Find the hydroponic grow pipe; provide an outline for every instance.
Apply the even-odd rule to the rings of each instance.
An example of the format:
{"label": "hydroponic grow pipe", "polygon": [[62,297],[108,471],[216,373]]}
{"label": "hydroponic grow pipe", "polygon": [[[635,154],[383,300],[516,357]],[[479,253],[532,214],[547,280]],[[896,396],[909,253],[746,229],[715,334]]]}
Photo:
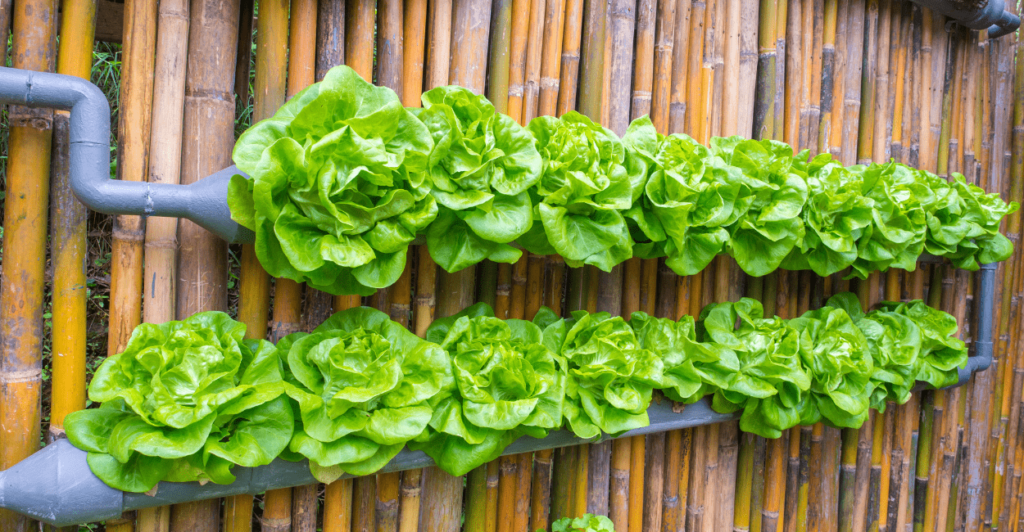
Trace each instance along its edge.
{"label": "hydroponic grow pipe", "polygon": [[[92,473],[86,461],[87,453],[76,448],[66,440],[59,440],[0,474],[0,507],[16,511],[55,526],[65,526],[114,518],[129,510],[247,493],[256,494],[267,490],[315,483],[307,461],[293,463],[278,459],[269,465],[256,468],[235,467],[236,481],[229,485],[161,482],[151,494],[121,492],[107,486]],[[978,282],[977,336],[974,340],[975,354],[959,372],[959,382],[949,388],[965,384],[974,372],[988,368],[992,358],[992,328],[995,264],[981,265]],[[706,398],[679,411],[672,403],[663,399],[652,403],[648,410],[651,425],[620,435],[624,437],[675,430],[738,419],[738,414],[721,414],[714,412]],[[586,442],[569,431],[557,431],[542,439],[523,437],[512,443],[505,451],[506,455],[574,445]],[[422,452],[404,449],[381,472],[399,471],[432,465],[432,460]],[[921,382],[914,390],[927,389],[927,385]]]}
{"label": "hydroponic grow pipe", "polygon": [[1005,0],[911,0],[918,4],[948,17],[958,24],[974,30],[983,30],[987,29],[989,38],[997,38],[1016,31],[1020,25],[1019,17],[1005,9]]}
{"label": "hydroponic grow pipe", "polygon": [[108,103],[101,90],[89,82],[74,76],[38,72],[0,67],[0,103],[40,108],[70,110],[70,184],[77,198],[90,209],[104,213],[187,218],[229,242],[247,243],[254,241],[254,234],[231,219],[226,200],[228,183],[232,175],[242,173],[232,166],[189,185],[175,185],[110,179],[110,111]]}

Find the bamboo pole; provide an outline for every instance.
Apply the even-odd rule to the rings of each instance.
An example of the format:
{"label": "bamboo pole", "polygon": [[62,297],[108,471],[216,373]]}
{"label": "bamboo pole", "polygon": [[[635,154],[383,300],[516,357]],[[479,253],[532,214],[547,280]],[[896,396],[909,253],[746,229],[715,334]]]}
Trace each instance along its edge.
{"label": "bamboo pole", "polygon": [[[47,441],[52,441],[64,435],[63,422],[66,414],[85,408],[86,322],[86,285],[85,266],[87,209],[73,197],[69,181],[69,112],[55,110],[53,117],[51,184],[53,199],[50,216],[53,220],[51,258],[53,265],[52,335],[53,373],[50,419]],[[92,1],[77,3],[64,2],[61,20],[60,49],[57,58],[56,72],[75,76],[89,80],[95,25],[96,2]],[[6,33],[8,17],[0,22],[6,26],[0,32]],[[9,6],[4,6],[5,15],[9,15]]]}
{"label": "bamboo pole", "polygon": [[564,19],[558,102],[557,109],[557,115],[561,115],[576,108],[576,103],[578,87],[578,79],[583,22],[583,0],[566,0]]}
{"label": "bamboo pole", "polygon": [[[860,129],[860,118],[862,110],[862,94],[866,85],[862,71],[865,64],[864,54],[866,47],[866,24],[868,23],[867,0],[851,0],[848,5],[848,18],[845,48],[845,90],[842,94],[841,107],[842,116],[841,127],[834,129],[832,135],[840,147],[840,159],[846,164],[855,164],[858,159],[857,153],[858,133]],[[877,23],[877,18],[869,22]],[[875,10],[874,16],[878,16]]]}
{"label": "bamboo pole", "polygon": [[[784,510],[786,503],[786,491],[785,487],[787,472],[786,464],[788,457],[788,442],[785,434],[780,438],[772,439],[767,441],[765,463],[765,474],[764,501],[761,517],[761,530],[768,532],[775,532],[783,529],[783,525],[780,520],[784,515]],[[774,276],[778,280],[775,290],[776,294],[774,314],[784,319],[790,319],[789,304],[791,288],[788,275],[783,272],[779,272]],[[764,299],[768,300],[771,294],[771,290],[765,289]]]}
{"label": "bamboo pole", "polygon": [[345,53],[345,18],[346,2],[342,0],[318,0],[318,12],[316,36],[316,56],[315,77],[316,81],[322,81],[328,70],[333,67],[344,63]]}
{"label": "bamboo pole", "polygon": [[564,37],[564,20],[567,8],[565,0],[547,0],[544,22],[540,67],[539,89],[537,110],[538,116],[547,115],[556,116],[558,104],[562,48]]}
{"label": "bamboo pole", "polygon": [[[585,445],[558,449],[556,454],[546,451],[536,452],[534,473],[531,528],[546,528],[548,521],[576,515],[581,507],[585,510],[586,489],[585,482],[578,482],[578,476],[586,474],[585,462],[579,456],[588,452]],[[604,19],[595,17],[592,4],[584,21],[583,0],[567,0],[562,45],[563,49],[557,113],[561,115],[575,108],[580,68],[585,65],[589,73],[595,71],[592,41],[587,42],[591,53],[586,63],[581,63],[580,56],[583,34],[583,23],[592,24],[587,28],[592,31],[604,31]],[[566,306],[571,310],[587,307],[591,268],[576,268],[571,270]],[[600,99],[600,90],[588,92],[591,113],[601,105],[592,103],[595,95]],[[561,301],[551,297],[549,306],[560,315]],[[551,292],[556,290],[556,283],[552,281]],[[584,97],[580,102],[588,102],[588,97]],[[552,265],[553,270],[559,270],[558,265]],[[546,473],[550,481],[543,480]]]}
{"label": "bamboo pole", "polygon": [[[478,94],[484,93],[486,74],[486,59],[491,3],[477,0],[457,0],[452,11],[451,36],[451,66],[449,72],[451,84],[461,85]],[[421,526],[429,530],[456,531],[460,524],[462,501],[462,479],[447,474],[436,467],[425,468],[422,476],[423,488],[420,511]],[[442,273],[439,278],[437,291],[441,296],[440,316],[449,316],[456,313],[473,302],[475,281],[475,268],[471,267],[452,274]],[[437,39],[443,38],[435,26],[432,30]]]}
{"label": "bamboo pole", "polygon": [[[365,532],[375,528],[376,486],[375,477],[361,477],[356,479],[341,479],[328,485],[325,494],[325,527],[349,527],[360,532]],[[345,27],[344,63],[366,80],[373,81],[373,75],[375,36],[375,13],[378,4],[373,0],[346,0],[344,21]],[[343,296],[334,296],[334,307],[335,312],[361,305],[359,296]],[[345,520],[340,524],[335,519]],[[328,514],[331,519],[328,524]]]}
{"label": "bamboo pole", "polygon": [[[184,115],[181,182],[188,184],[230,165],[234,138],[234,101],[208,97],[208,95],[229,93],[233,86],[233,69],[204,68],[212,64],[234,64],[239,12],[237,1],[216,5],[192,0]],[[192,222],[181,220],[179,224],[181,247],[179,262],[178,299],[177,316],[184,317],[199,311],[227,309],[227,250],[224,242]],[[176,532],[205,532],[219,529],[220,500],[215,499],[172,506],[170,530]]]}
{"label": "bamboo pole", "polygon": [[513,0],[512,10],[517,15],[513,18],[510,36],[508,89],[507,100],[507,114],[518,122],[522,120],[524,91],[526,71],[528,38],[532,8],[530,0]]}
{"label": "bamboo pole", "polygon": [[[261,14],[257,21],[257,56],[254,89],[254,101],[253,120],[260,120],[271,117],[285,100],[287,89],[285,76],[281,75],[287,69],[288,47],[288,23],[289,3],[285,0],[276,0],[260,4]],[[267,321],[269,310],[269,277],[260,264],[251,245],[245,245],[243,249],[240,278],[239,319],[247,325],[247,334],[250,338],[263,339],[267,337]],[[291,488],[267,491],[264,502],[263,527],[271,531],[291,530]],[[242,511],[237,514],[225,514],[225,524],[229,530],[245,531],[250,529],[252,501],[251,496],[239,495],[230,507]],[[294,281],[284,280],[277,283],[275,313],[279,312],[276,307],[281,306],[284,310],[295,304],[287,301],[299,288]],[[275,341],[288,333],[275,326],[274,336]],[[275,314],[275,324],[281,324],[283,317]],[[289,328],[295,320],[289,319]]]}
{"label": "bamboo pole", "polygon": [[487,86],[487,98],[495,107],[496,111],[507,114],[508,108],[508,93],[510,70],[510,54],[512,19],[512,0],[498,0],[492,8],[491,31],[491,43],[488,63]]}
{"label": "bamboo pole", "polygon": [[539,100],[539,88],[540,82],[545,19],[549,2],[545,0],[530,0],[529,19],[526,44],[526,54],[525,73],[523,89],[523,105],[520,119],[523,124],[528,124],[530,120],[537,116]]}
{"label": "bamboo pole", "polygon": [[[629,93],[632,78],[633,46],[636,17],[635,4],[624,0],[616,0],[608,5],[609,38],[605,44],[611,49],[605,73],[608,90],[602,98],[602,114],[608,114],[606,125],[620,136],[625,133],[629,120]],[[607,514],[619,530],[628,530],[629,473],[632,445],[627,439],[591,444],[589,451],[588,497],[587,511],[596,514]],[[598,273],[599,290],[597,297],[597,310],[619,315],[623,308],[623,265],[617,265],[608,273]]]}
{"label": "bamboo pole", "polygon": [[[398,94],[404,94],[403,86],[404,82],[403,76],[405,68],[404,53],[404,0],[381,0],[378,6],[377,43],[376,47],[377,59],[377,83],[390,88]],[[401,472],[381,473],[376,478],[375,493],[375,531],[380,532],[397,532],[399,524],[399,502],[401,478]],[[376,296],[378,308],[407,326],[409,305],[411,294],[411,266],[407,265],[401,277],[394,285],[387,289],[378,290]]]}
{"label": "bamboo pole", "polygon": [[[599,122],[603,113],[603,104],[605,61],[605,41],[607,25],[607,3],[598,1],[586,3],[583,13],[583,29],[581,37],[581,59],[579,73],[579,95],[578,108],[581,113]],[[567,450],[560,450],[553,466],[551,520],[569,516],[577,516],[590,511],[590,496],[600,497],[600,493],[591,493],[588,476],[591,466],[591,445],[583,445]],[[589,311],[596,311],[598,294],[598,277],[595,267],[574,268],[569,274],[569,282],[567,304],[569,310],[585,309]],[[597,461],[607,456],[601,446],[595,446]]]}
{"label": "bamboo pole", "polygon": [[[687,109],[688,103],[688,81],[689,53],[691,37],[691,18],[692,0],[677,0],[675,27],[671,68],[672,72],[669,100],[669,110],[668,133],[681,133],[685,131],[688,125]],[[688,313],[688,307],[683,311]]]}
{"label": "bamboo pole", "polygon": [[841,91],[841,77],[836,74],[837,70],[841,70],[842,65],[837,65],[839,58],[837,53],[836,40],[839,7],[838,0],[825,0],[824,5],[822,35],[821,62],[822,68],[818,131],[817,153],[829,153],[833,145],[831,136],[833,117],[833,106],[835,85],[840,84]]}
{"label": "bamboo pole", "polygon": [[[508,471],[516,465],[514,460],[507,464],[504,458],[480,466],[468,474],[465,495],[465,530],[510,530],[513,525],[511,505],[508,510],[508,515],[492,515],[502,500],[510,506],[514,501],[514,491],[501,500],[501,488],[514,489],[515,484],[506,478]],[[487,80],[487,96],[498,112],[508,112],[512,13],[511,0],[496,2],[492,8],[491,29],[491,41]],[[481,266],[478,293],[479,300],[492,305],[500,319],[508,319],[511,266],[485,261]],[[491,486],[490,470],[495,470],[493,486]],[[493,509],[488,504],[492,499],[495,505]],[[496,528],[487,529],[489,522]]]}
{"label": "bamboo pole", "polygon": [[[144,181],[148,178],[150,131],[155,53],[157,1],[152,0],[134,2],[125,8],[123,60],[118,131],[118,170],[121,180]],[[144,226],[141,216],[120,215],[115,218],[111,252],[112,256],[111,267],[110,318],[108,338],[108,356],[122,351],[134,329],[141,320]]]}
{"label": "bamboo pole", "polygon": [[[317,5],[315,0],[292,0],[290,12],[290,30],[287,97],[292,97],[315,81]],[[280,278],[277,282],[275,294],[272,338],[276,339],[303,329],[303,286]],[[317,524],[317,502],[318,484],[312,484],[293,488],[290,493],[291,505],[289,517],[292,532],[315,532]],[[313,289],[305,289],[305,299],[319,298]]]}
{"label": "bamboo pole", "polygon": [[[187,0],[161,2],[158,14],[158,37],[155,62],[157,83],[154,87],[149,182],[177,184],[180,180],[183,111],[185,90],[185,71],[189,22],[189,6]],[[148,323],[162,323],[175,319],[178,239],[177,234],[178,220],[170,218],[151,218],[146,225],[145,260],[145,276],[152,281],[144,284],[143,320]],[[141,532],[165,531],[169,528],[170,506],[137,510],[137,529]],[[249,497],[246,518],[251,515],[251,497]]]}

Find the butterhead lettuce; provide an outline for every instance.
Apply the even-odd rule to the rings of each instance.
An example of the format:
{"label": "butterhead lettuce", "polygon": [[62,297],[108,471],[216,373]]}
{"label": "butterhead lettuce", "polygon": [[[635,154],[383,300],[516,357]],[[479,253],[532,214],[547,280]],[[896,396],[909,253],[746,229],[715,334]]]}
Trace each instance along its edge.
{"label": "butterhead lettuce", "polygon": [[438,219],[427,232],[427,245],[433,260],[448,272],[457,271],[486,259],[501,262],[515,262],[521,254],[520,250],[509,245],[533,226],[533,207],[529,191],[541,178],[542,162],[529,132],[508,116],[498,113],[487,99],[460,86],[436,87],[422,95],[422,108],[414,111],[430,133],[436,148],[427,174],[432,196],[439,206]]}
{"label": "butterhead lettuce", "polygon": [[234,465],[253,467],[268,464],[284,450],[294,428],[292,410],[283,394],[281,366],[277,349],[267,341],[244,340],[245,326],[220,312],[201,312],[185,320],[158,325],[145,323],[137,326],[123,352],[104,360],[89,386],[89,398],[103,406],[69,414],[65,423],[70,441],[89,453],[88,461],[94,473],[108,485],[125,491],[144,492],[153,488],[159,480],[233,482],[230,470]]}
{"label": "butterhead lettuce", "polygon": [[233,152],[234,163],[252,178],[233,177],[227,198],[234,220],[256,232],[255,254],[271,276],[288,278],[334,294],[368,295],[395,282],[404,270],[408,244],[437,217],[438,209],[428,181],[429,158],[435,153],[433,140],[427,127],[402,106],[397,95],[388,88],[372,86],[346,65],[331,69],[324,79],[296,95],[271,118],[257,123],[240,137]]}
{"label": "butterhead lettuce", "polygon": [[285,391],[298,405],[301,423],[290,443],[290,450],[309,459],[313,475],[323,482],[331,482],[345,473],[364,475],[377,471],[400,451],[406,443],[422,434],[431,418],[436,402],[449,393],[453,383],[450,362],[444,351],[436,345],[422,340],[378,310],[365,307],[358,307],[335,314],[311,333],[295,333],[282,340],[281,350],[285,353],[292,383]]}
{"label": "butterhead lettuce", "polygon": [[451,358],[456,385],[453,393],[438,402],[431,419],[429,433],[410,444],[410,448],[423,450],[444,470],[454,475],[461,475],[482,464],[497,458],[512,441],[524,434],[539,438],[562,425],[566,380],[565,361],[543,345],[541,329],[528,321],[496,319],[487,305],[479,304],[455,316],[435,322],[427,333],[430,338],[443,337],[439,343]]}

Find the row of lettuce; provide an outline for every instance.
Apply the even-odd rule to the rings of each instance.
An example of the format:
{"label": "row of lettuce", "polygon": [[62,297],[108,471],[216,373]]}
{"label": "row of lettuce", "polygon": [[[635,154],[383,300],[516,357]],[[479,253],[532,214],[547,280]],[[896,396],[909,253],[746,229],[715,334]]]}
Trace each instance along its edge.
{"label": "row of lettuce", "polygon": [[89,386],[89,400],[103,405],[68,415],[65,428],[72,443],[87,452],[91,470],[108,485],[125,491],[146,492],[162,480],[231,483],[233,466],[257,467],[278,459],[308,460],[314,477],[328,483],[344,474],[367,475],[379,471],[405,447],[426,452],[443,470],[457,476],[496,458],[521,435],[539,438],[564,427],[583,439],[618,434],[649,425],[647,410],[656,389],[675,402],[689,404],[709,395],[716,412],[741,412],[741,430],[776,439],[789,427],[822,421],[835,427],[860,427],[871,408],[883,410],[888,402],[905,403],[918,380],[939,388],[955,383],[968,355],[954,318],[921,302],[885,303],[865,314],[852,293],[831,297],[826,306],[791,320],[763,316],[762,306],[753,299],[709,305],[696,321],[688,315],[676,321],[635,312],[628,320],[603,313],[576,312],[564,319],[543,307],[533,321],[497,319],[484,303],[432,323],[423,340],[375,309],[360,307],[337,313],[311,333],[294,333],[276,343],[244,339],[245,326],[220,312],[199,313],[183,321],[138,326],[124,352],[105,360]]}
{"label": "row of lettuce", "polygon": [[922,252],[944,257],[965,270],[1009,258],[1013,246],[998,230],[1001,219],[1018,208],[954,175],[953,181],[897,163],[845,167],[826,154],[811,158],[780,142],[715,137],[707,148],[686,135],[660,136],[646,116],[633,122],[622,139],[579,113],[534,118],[525,128],[499,112],[483,97],[456,86],[438,87],[422,95],[422,108],[404,108],[393,91],[367,83],[348,67],[339,66],[241,136],[232,155],[238,168],[253,178],[234,177],[227,198],[234,220],[256,232],[256,254],[267,271],[336,294],[367,294],[395,283],[405,266],[408,245],[423,236],[434,261],[450,273],[483,261],[514,262],[524,252],[561,255],[570,266],[593,265],[605,271],[632,257],[661,258],[681,276],[701,271],[717,254],[728,253],[749,275],[762,276],[777,269],[812,270],[823,277],[848,268],[857,277],[892,267],[912,270]]}

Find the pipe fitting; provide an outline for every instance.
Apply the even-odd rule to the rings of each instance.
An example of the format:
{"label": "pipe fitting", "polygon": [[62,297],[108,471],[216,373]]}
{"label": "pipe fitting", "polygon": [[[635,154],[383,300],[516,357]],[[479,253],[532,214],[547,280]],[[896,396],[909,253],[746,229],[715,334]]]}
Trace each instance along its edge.
{"label": "pipe fitting", "polygon": [[1005,9],[1005,0],[975,0],[971,1],[959,0],[912,0],[917,4],[946,16],[959,25],[975,30],[988,30],[989,38],[997,38],[1016,31],[1020,25],[1019,17]]}
{"label": "pipe fitting", "polygon": [[242,174],[233,166],[189,185],[177,185],[109,179],[110,143],[110,107],[102,91],[90,82],[73,76],[0,67],[0,102],[36,108],[52,108],[70,111],[69,137],[70,183],[75,196],[87,207],[98,212],[119,215],[133,215],[187,218],[229,242],[244,243],[254,242],[254,233],[232,221],[226,202],[228,182],[233,174]]}

